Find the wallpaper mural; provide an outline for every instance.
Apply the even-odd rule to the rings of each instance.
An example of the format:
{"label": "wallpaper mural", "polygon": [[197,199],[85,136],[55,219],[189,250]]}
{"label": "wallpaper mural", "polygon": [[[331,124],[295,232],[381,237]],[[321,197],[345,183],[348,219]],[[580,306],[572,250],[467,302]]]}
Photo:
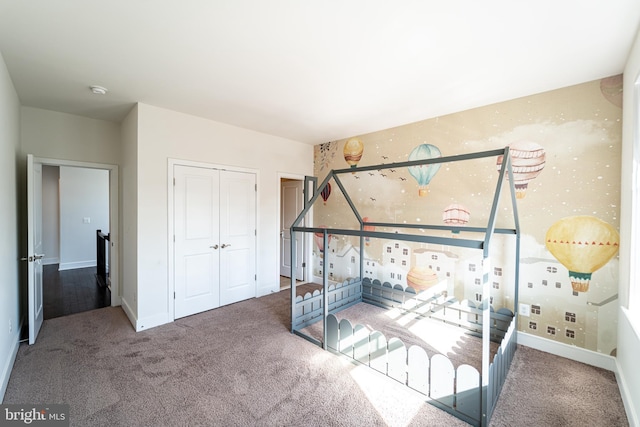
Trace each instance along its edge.
{"label": "wallpaper mural", "polygon": [[[616,347],[619,225],[622,77],[614,76],[609,78],[324,144],[315,147],[315,174],[321,182],[330,170],[342,169],[450,156],[510,147],[521,231],[520,278],[519,289],[520,303],[528,306],[530,312],[520,315],[520,331],[611,355]],[[402,228],[402,224],[442,224],[459,226],[460,230],[443,232],[454,238],[464,238],[464,227],[486,227],[503,158],[493,158],[367,171],[341,175],[341,180],[353,203],[366,221],[398,224],[393,228],[379,231],[421,233],[425,230],[409,231]],[[321,233],[315,236],[314,275],[319,278],[326,267],[331,281],[341,281],[358,275],[360,260],[363,256],[364,275],[385,282],[446,293],[460,300],[481,301],[482,254],[478,251],[452,246],[431,245],[391,240],[367,239],[362,249],[356,237],[328,236],[328,253],[323,253]],[[513,309],[514,237],[496,235],[491,255],[491,303],[496,310],[502,307]],[[314,205],[315,226],[334,228],[359,228],[345,197],[335,183],[330,182],[321,192],[322,201]],[[509,193],[505,191],[499,205],[497,227],[514,228]]]}

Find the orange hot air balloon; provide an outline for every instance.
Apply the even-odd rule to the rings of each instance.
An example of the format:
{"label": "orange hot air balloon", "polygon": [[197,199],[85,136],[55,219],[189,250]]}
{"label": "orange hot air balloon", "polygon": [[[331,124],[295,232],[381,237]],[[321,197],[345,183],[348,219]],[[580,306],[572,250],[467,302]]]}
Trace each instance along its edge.
{"label": "orange hot air balloon", "polygon": [[553,224],[546,233],[545,242],[546,247],[557,260],[568,269],[573,290],[579,292],[587,292],[592,273],[603,266],[619,251],[619,234],[611,225],[593,216],[570,216],[562,219]]}
{"label": "orange hot air balloon", "polygon": [[[375,231],[375,226],[365,225],[363,228],[364,231]],[[368,246],[370,245],[370,237],[365,237],[365,245]],[[371,220],[367,217],[363,217],[363,222],[368,222]]]}
{"label": "orange hot air balloon", "polygon": [[[529,182],[536,178],[544,168],[546,163],[546,153],[543,147],[534,142],[526,141],[520,141],[509,145],[515,189],[517,198],[521,199],[525,197]],[[501,171],[503,156],[498,156],[496,163],[498,172]]]}
{"label": "orange hot air balloon", "polygon": [[407,275],[407,285],[411,287],[417,291],[422,291],[426,290],[430,288],[438,283],[438,278],[436,273],[432,269],[425,267],[416,266],[412,268]]}
{"label": "orange hot air balloon", "polygon": [[351,168],[357,167],[357,163],[360,161],[363,154],[364,149],[364,145],[362,141],[358,138],[350,138],[345,144],[343,150],[345,161],[349,164]]}

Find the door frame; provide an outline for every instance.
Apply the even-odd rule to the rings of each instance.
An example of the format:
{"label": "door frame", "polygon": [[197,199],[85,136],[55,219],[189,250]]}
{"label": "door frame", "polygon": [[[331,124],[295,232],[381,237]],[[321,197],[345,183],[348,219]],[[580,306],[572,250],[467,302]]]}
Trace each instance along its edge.
{"label": "door frame", "polygon": [[[278,208],[277,223],[277,230],[281,230],[282,204],[282,195],[281,184],[283,179],[290,179],[302,181],[303,185],[303,200],[306,196],[305,191],[306,191],[304,182],[305,180],[305,175],[282,173],[278,172],[277,175],[277,183],[278,191],[277,204]],[[313,242],[312,238],[308,235],[310,233],[303,233],[303,261],[305,266],[303,270],[303,281],[308,282],[312,281],[312,272],[310,255],[312,252],[312,246]],[[278,276],[280,271],[281,238],[278,236],[277,243],[278,264],[277,266]],[[309,223],[313,223],[313,210],[310,210],[307,216]]]}
{"label": "door frame", "polygon": [[119,276],[120,271],[119,210],[119,165],[56,159],[33,156],[33,162],[41,164],[44,166],[73,167],[92,169],[109,170],[109,227],[111,247],[111,255],[109,259],[109,267],[111,287],[111,306],[120,306],[122,302]]}
{"label": "door frame", "polygon": [[[194,161],[172,158],[168,158],[167,167],[167,231],[168,287],[168,292],[167,296],[168,306],[168,318],[170,322],[175,321],[175,303],[174,299],[175,289],[175,247],[174,236],[175,232],[174,195],[174,166],[179,166],[196,167],[223,170],[255,174],[256,180],[256,214],[255,218],[256,224],[256,231],[260,222],[260,177],[259,170],[204,162]],[[258,249],[260,246],[260,233],[256,233],[256,248],[255,255],[256,275],[260,277],[258,258]],[[256,280],[256,295],[258,295],[258,283]]]}

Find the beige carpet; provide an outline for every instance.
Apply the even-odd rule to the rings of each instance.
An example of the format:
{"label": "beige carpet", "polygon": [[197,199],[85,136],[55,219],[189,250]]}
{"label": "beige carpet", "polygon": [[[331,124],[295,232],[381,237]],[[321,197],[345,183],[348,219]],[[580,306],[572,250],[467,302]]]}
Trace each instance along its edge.
{"label": "beige carpet", "polygon": [[[45,321],[36,345],[21,344],[3,403],[69,403],[71,408],[71,426],[441,426],[465,426],[463,422],[428,404],[396,383],[323,350],[289,332],[289,292],[285,291],[213,310],[139,333],[134,331],[120,308],[108,308]],[[492,426],[623,426],[627,423],[614,375],[608,372],[520,346],[493,418]]]}

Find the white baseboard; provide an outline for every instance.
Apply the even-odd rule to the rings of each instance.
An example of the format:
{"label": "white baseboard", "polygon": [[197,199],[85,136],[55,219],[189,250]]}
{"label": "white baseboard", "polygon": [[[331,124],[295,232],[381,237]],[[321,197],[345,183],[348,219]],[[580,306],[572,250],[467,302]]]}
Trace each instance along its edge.
{"label": "white baseboard", "polygon": [[59,271],[74,269],[93,267],[94,267],[98,266],[96,260],[89,260],[85,261],[82,261],[62,263],[59,264]]}
{"label": "white baseboard", "polygon": [[20,330],[18,330],[16,334],[13,336],[14,340],[10,350],[9,355],[0,375],[0,403],[3,402],[11,372],[13,368],[19,347]]}
{"label": "white baseboard", "polygon": [[169,319],[168,313],[162,313],[144,318],[139,318],[135,315],[133,311],[125,299],[121,297],[121,306],[137,333],[138,332],[145,330],[168,323],[172,322],[172,319]]}
{"label": "white baseboard", "polygon": [[276,292],[280,290],[279,285],[279,283],[273,283],[269,286],[262,287],[257,289],[257,292],[256,297],[261,297]]}
{"label": "white baseboard", "polygon": [[49,265],[58,264],[59,262],[59,258],[57,257],[54,257],[50,258],[45,258],[42,260],[42,264],[45,265]]}
{"label": "white baseboard", "polygon": [[615,357],[582,348],[553,341],[526,333],[518,331],[517,342],[522,345],[552,354],[604,369],[617,373],[617,366]]}
{"label": "white baseboard", "polygon": [[144,318],[139,318],[136,324],[136,332],[149,329],[155,327],[168,323],[172,322],[174,320],[169,319],[168,313],[161,313],[156,315],[155,315]]}
{"label": "white baseboard", "polygon": [[133,327],[137,330],[136,327],[137,321],[137,317],[134,313],[127,301],[123,298],[121,298],[121,308],[122,308]]}

